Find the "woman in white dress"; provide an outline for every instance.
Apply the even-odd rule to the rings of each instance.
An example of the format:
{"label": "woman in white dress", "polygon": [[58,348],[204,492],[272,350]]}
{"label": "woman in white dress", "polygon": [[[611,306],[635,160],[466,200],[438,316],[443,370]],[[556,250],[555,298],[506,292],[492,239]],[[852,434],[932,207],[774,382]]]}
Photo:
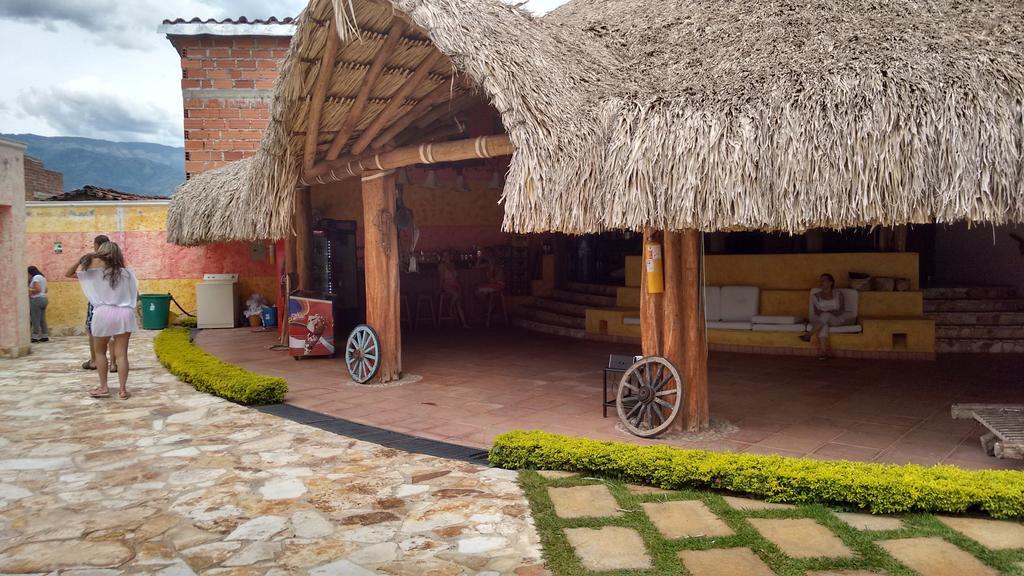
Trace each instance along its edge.
{"label": "woman in white dress", "polygon": [[[77,274],[83,292],[94,309],[91,327],[97,350],[106,350],[109,340],[113,339],[113,355],[118,366],[119,396],[123,401],[131,397],[126,386],[129,371],[128,348],[131,333],[137,329],[135,311],[138,295],[138,282],[133,272],[124,266],[124,259],[118,244],[106,241],[95,253],[85,255],[80,259]],[[108,386],[108,360],[104,354],[96,354],[96,363],[100,385],[89,393],[92,397],[107,398],[111,395]]]}
{"label": "woman in white dress", "polygon": [[830,327],[849,325],[855,320],[854,315],[846,309],[842,293],[833,289],[835,282],[832,275],[827,273],[820,276],[820,289],[812,295],[811,302],[813,311],[810,321],[812,328],[810,332],[803,333],[800,337],[805,341],[815,340],[819,359],[823,360],[828,358],[831,354],[829,339],[830,335]]}

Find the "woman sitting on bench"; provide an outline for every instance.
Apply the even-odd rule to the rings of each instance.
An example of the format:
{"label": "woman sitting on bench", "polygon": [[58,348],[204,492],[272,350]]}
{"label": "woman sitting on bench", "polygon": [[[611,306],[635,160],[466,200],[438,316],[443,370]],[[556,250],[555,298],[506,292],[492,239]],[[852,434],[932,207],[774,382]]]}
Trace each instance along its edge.
{"label": "woman sitting on bench", "polygon": [[832,275],[825,273],[820,276],[820,290],[812,294],[811,299],[812,315],[810,319],[811,331],[800,335],[801,340],[808,341],[815,340],[819,360],[826,360],[831,354],[829,341],[830,327],[849,325],[853,323],[855,319],[854,315],[846,309],[842,293],[833,289],[835,281]]}

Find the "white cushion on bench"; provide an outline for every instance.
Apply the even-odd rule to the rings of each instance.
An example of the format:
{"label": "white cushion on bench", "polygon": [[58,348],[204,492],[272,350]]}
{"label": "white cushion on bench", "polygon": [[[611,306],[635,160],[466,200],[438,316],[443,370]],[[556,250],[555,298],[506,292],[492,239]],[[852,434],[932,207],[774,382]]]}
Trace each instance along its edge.
{"label": "white cushion on bench", "polygon": [[764,332],[794,332],[801,333],[805,331],[808,326],[804,323],[793,323],[789,324],[753,324],[752,329],[753,331]]}
{"label": "white cushion on bench", "polygon": [[784,325],[801,323],[803,319],[795,316],[769,315],[754,315],[750,321],[754,324],[761,324]]}
{"label": "white cushion on bench", "polygon": [[712,329],[739,330],[751,330],[752,325],[750,322],[728,321],[712,321],[706,323],[707,328]]}
{"label": "white cushion on bench", "polygon": [[845,326],[836,326],[830,327],[830,332],[833,334],[858,334],[862,332],[862,325],[847,325]]}
{"label": "white cushion on bench", "polygon": [[641,323],[640,317],[623,317],[623,324],[626,325],[639,326]]}
{"label": "white cushion on bench", "polygon": [[707,321],[717,321],[721,320],[722,309],[721,304],[721,286],[705,286],[704,293],[705,317]]}
{"label": "white cushion on bench", "polygon": [[721,286],[721,320],[725,322],[750,322],[752,317],[758,314],[759,308],[759,288],[752,286]]}

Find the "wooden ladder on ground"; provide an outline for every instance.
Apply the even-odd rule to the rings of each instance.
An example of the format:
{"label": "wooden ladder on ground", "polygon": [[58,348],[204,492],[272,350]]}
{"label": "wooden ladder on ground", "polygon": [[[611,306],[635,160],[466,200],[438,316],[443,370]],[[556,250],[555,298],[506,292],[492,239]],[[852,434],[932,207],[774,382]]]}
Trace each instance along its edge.
{"label": "wooden ladder on ground", "polygon": [[980,437],[981,445],[988,455],[1000,458],[1024,459],[1024,404],[954,404],[951,409],[951,416],[955,419],[974,419],[990,431]]}

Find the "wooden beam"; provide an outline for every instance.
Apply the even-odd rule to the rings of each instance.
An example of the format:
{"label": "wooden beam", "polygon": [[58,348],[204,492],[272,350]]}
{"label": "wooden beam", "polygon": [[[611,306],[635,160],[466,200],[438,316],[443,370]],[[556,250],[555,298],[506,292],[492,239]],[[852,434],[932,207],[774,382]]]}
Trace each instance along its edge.
{"label": "wooden beam", "polygon": [[440,126],[434,125],[427,128],[402,134],[394,141],[399,146],[403,146],[412,143],[429,143],[441,138],[446,138],[450,136],[465,134],[468,124],[467,118],[460,119],[455,117],[452,124]]}
{"label": "wooden beam", "polygon": [[407,98],[426,80],[429,73],[436,63],[442,56],[440,52],[435,49],[427,55],[414,72],[390,98],[389,102],[353,144],[350,151],[354,155],[360,154],[368,147],[370,143],[393,119]]}
{"label": "wooden beam", "polygon": [[470,107],[479,100],[471,94],[465,94],[449,102],[443,103],[434,107],[421,118],[414,121],[415,125],[420,128],[426,128],[436,121],[442,118],[447,114],[454,116],[456,113]]}
{"label": "wooden beam", "polygon": [[312,256],[312,213],[309,187],[304,186],[296,190],[295,199],[294,226],[296,235],[295,248],[295,264],[297,279],[296,288],[303,290],[311,290]]}
{"label": "wooden beam", "polygon": [[644,252],[641,273],[641,284],[640,307],[642,351],[643,356],[660,356],[662,352],[661,341],[662,300],[663,296],[662,292],[654,293],[649,293],[648,275],[646,271],[646,263],[649,247],[655,244],[660,244],[660,237],[652,228],[645,228],[643,235],[643,248]]}
{"label": "wooden beam", "polygon": [[348,157],[318,164],[300,180],[300,184],[305,185],[343,180],[373,170],[385,170],[420,164],[429,164],[479,158],[506,156],[512,154],[513,148],[508,135],[496,135],[432,144],[424,144],[402,147],[389,152],[358,157]]}
{"label": "wooden beam", "polygon": [[308,114],[303,164],[305,170],[311,169],[315,162],[322,111],[327,91],[335,66],[337,47],[339,39],[336,28],[336,20],[331,17],[328,29],[326,43],[320,62],[319,70],[311,97],[311,106]]}
{"label": "wooden beam", "polygon": [[397,120],[372,141],[370,147],[376,151],[383,147],[402,131],[410,125],[414,120],[439,103],[450,99],[453,95],[453,87],[449,79],[437,87],[422,99],[409,111]]}
{"label": "wooden beam", "polygon": [[380,342],[380,365],[377,375],[377,381],[384,383],[400,379],[402,374],[399,281],[399,253],[397,229],[393,221],[396,202],[396,177],[393,171],[369,173],[362,178],[362,186],[366,307],[366,322],[377,332]]}
{"label": "wooden beam", "polygon": [[[683,379],[685,400],[685,391],[691,385],[687,376],[687,358],[684,347],[688,342],[684,343],[684,329],[682,309],[683,279],[681,244],[681,234],[665,230],[663,235],[664,265],[664,281],[665,289],[663,301],[662,342],[663,356],[678,368]],[[685,413],[683,408],[667,431],[682,432]],[[675,401],[674,395],[668,402]]]}
{"label": "wooden beam", "polygon": [[705,316],[703,303],[701,297],[701,264],[700,231],[687,230],[682,233],[682,278],[682,318],[684,349],[684,358],[680,369],[687,385],[683,411],[685,428],[688,432],[702,432],[709,428],[710,416],[708,388],[707,359],[705,336]]}
{"label": "wooden beam", "polygon": [[405,22],[396,18],[393,23],[383,44],[376,54],[369,68],[364,76],[362,84],[354,102],[343,121],[342,125],[331,144],[326,155],[327,160],[335,160],[348,141],[365,109],[369,96],[370,91],[377,81],[386,63],[396,49],[405,29]]}

